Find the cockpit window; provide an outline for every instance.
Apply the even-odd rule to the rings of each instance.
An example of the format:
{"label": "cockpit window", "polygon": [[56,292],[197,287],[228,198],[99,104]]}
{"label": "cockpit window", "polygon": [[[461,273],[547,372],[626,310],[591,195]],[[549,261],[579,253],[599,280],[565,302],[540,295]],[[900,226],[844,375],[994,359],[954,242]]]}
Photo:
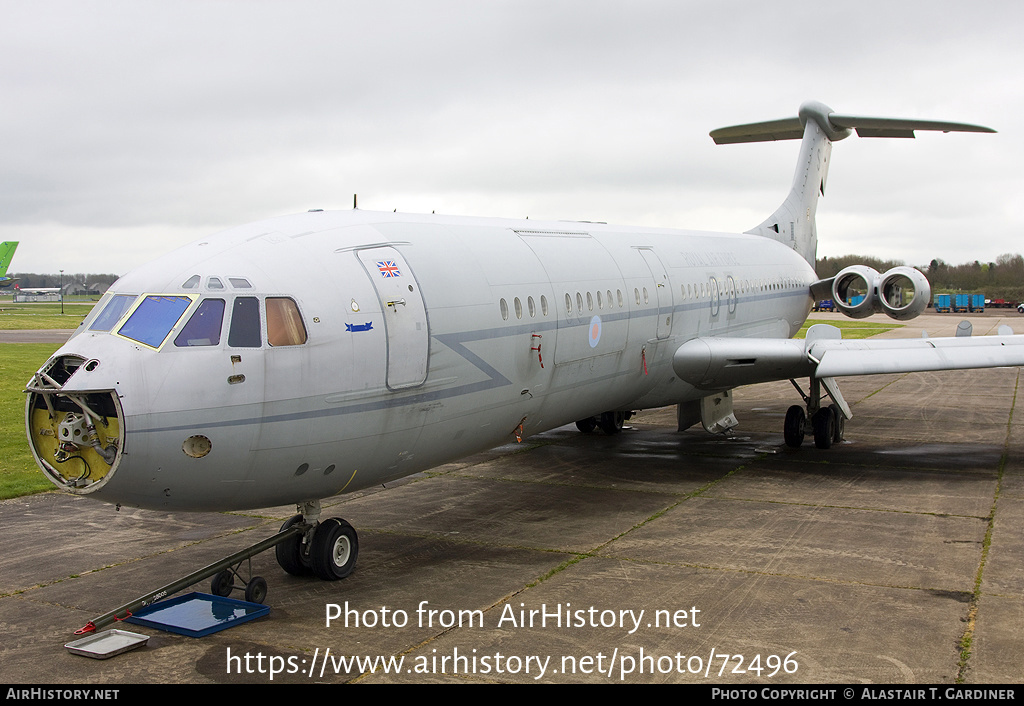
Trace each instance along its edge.
{"label": "cockpit window", "polygon": [[272,346],[300,345],[306,342],[307,335],[301,315],[295,302],[291,298],[275,297],[267,297],[266,302],[266,308],[268,343]]}
{"label": "cockpit window", "polygon": [[200,279],[200,275],[192,275],[184,284],[183,282],[182,288],[194,289],[199,286]]}
{"label": "cockpit window", "polygon": [[88,330],[95,331],[110,331],[114,325],[122,316],[136,299],[137,295],[113,295],[90,326]]}
{"label": "cockpit window", "polygon": [[254,297],[236,297],[233,303],[228,345],[232,347],[245,347],[256,348],[261,347],[262,342],[260,329],[259,300]]}
{"label": "cockpit window", "polygon": [[174,344],[178,347],[215,346],[220,343],[221,332],[225,305],[224,299],[204,299],[175,339]]}
{"label": "cockpit window", "polygon": [[243,278],[235,277],[229,277],[228,279],[232,287],[238,289],[248,289],[252,288],[252,286],[247,279]]}
{"label": "cockpit window", "polygon": [[118,334],[153,348],[159,348],[167,336],[192,302],[192,298],[188,296],[156,295],[147,295],[136,307],[125,323],[118,329]]}

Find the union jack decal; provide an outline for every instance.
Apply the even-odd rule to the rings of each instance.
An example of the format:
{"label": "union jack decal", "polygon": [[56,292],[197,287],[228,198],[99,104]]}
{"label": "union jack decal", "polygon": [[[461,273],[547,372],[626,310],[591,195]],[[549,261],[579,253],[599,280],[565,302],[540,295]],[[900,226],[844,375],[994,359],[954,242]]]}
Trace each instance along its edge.
{"label": "union jack decal", "polygon": [[383,277],[388,278],[397,277],[401,276],[400,270],[396,265],[394,261],[378,261],[376,264]]}

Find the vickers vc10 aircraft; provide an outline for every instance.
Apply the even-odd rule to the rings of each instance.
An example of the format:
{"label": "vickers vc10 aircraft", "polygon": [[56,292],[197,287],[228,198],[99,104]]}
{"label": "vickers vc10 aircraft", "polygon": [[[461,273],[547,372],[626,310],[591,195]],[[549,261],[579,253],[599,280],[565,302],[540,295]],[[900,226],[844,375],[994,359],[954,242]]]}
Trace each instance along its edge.
{"label": "vickers vc10 aircraft", "polygon": [[902,321],[922,313],[930,298],[929,283],[920,271],[902,266],[881,274],[862,266],[849,267],[827,281],[815,277],[815,210],[829,167],[832,143],[850,136],[913,137],[916,130],[993,132],[975,125],[839,115],[822,104],[806,103],[795,118],[715,130],[716,143],[802,139],[793,187],[778,211],[747,233],[732,234],[581,223],[319,210],[244,225],[192,243],[126,275],[112,286],[72,338],[32,377],[27,390],[27,432],[36,462],[57,486],[114,504],[174,511],[218,511],[295,504],[299,513],[284,525],[302,529],[277,546],[277,559],[286,572],[336,580],[351,573],[358,553],[357,533],[344,519],[320,519],[320,499],[390,481],[493,446],[573,422],[583,431],[617,432],[633,410],[677,404],[680,429],[700,422],[710,431],[733,427],[731,389],[770,380],[808,379],[803,404],[790,407],[783,432],[787,445],[799,446],[808,432],[823,449],[842,437],[844,422],[852,416],[834,380],[847,375],[1024,364],[1024,336],[844,342],[835,327],[815,326],[804,340],[792,340],[816,300],[830,295],[843,312],[857,319],[880,311]]}

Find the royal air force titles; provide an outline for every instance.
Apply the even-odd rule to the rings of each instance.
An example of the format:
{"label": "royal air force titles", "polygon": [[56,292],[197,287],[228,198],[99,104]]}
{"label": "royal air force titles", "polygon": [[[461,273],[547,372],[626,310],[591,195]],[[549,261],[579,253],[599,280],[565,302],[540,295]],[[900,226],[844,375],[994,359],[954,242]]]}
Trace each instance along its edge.
{"label": "royal air force titles", "polygon": [[[486,627],[511,629],[526,628],[601,628],[626,630],[630,635],[642,628],[700,628],[701,610],[695,606],[685,609],[603,609],[595,606],[573,607],[571,603],[543,604],[534,608],[520,602],[518,607],[507,603],[496,617],[490,617],[491,624]],[[485,615],[481,610],[457,610],[432,608],[428,601],[421,601],[413,612],[385,607],[360,610],[350,606],[347,601],[343,604],[326,603],[326,627],[338,626],[353,628],[456,627],[485,628]]]}

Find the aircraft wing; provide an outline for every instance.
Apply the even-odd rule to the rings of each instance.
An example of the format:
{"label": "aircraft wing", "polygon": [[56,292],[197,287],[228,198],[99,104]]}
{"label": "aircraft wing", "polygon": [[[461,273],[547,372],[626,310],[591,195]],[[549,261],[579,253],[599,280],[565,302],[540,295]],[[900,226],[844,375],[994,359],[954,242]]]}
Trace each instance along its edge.
{"label": "aircraft wing", "polygon": [[864,340],[841,340],[835,327],[827,327],[833,331],[820,331],[818,336],[811,335],[805,340],[706,338],[690,340],[678,348],[673,357],[673,369],[680,378],[701,390],[720,391],[747,384],[804,377],[829,378],[860,375],[1013,366],[1024,366],[1024,335],[1002,335],[975,337]]}
{"label": "aircraft wing", "polygon": [[820,359],[815,371],[815,378],[834,377],[887,373],[963,369],[1024,365],[1024,336],[999,335],[994,336],[900,340],[820,341],[809,346],[808,355]]}

